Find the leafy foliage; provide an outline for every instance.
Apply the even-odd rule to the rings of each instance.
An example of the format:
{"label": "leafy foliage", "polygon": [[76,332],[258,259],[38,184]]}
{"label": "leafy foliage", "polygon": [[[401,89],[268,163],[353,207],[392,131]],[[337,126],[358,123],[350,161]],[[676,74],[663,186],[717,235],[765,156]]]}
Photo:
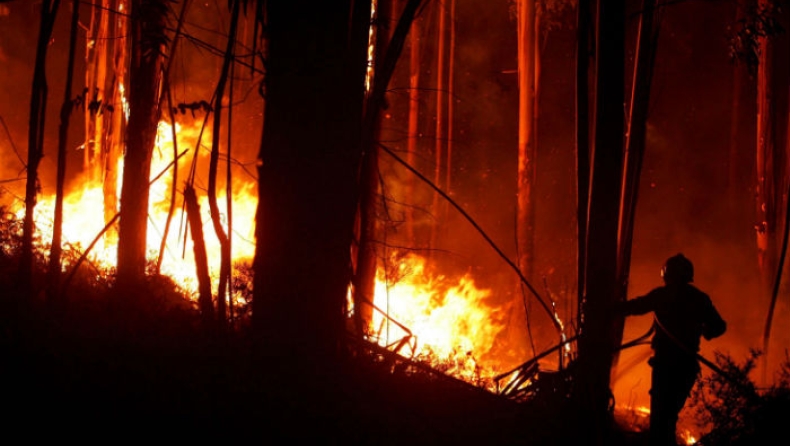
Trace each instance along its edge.
{"label": "leafy foliage", "polygon": [[691,408],[699,421],[710,428],[709,432],[702,437],[698,444],[707,446],[734,445],[772,444],[775,437],[787,436],[784,432],[786,421],[790,416],[790,357],[786,358],[780,369],[776,383],[766,389],[759,389],[748,375],[754,370],[756,361],[761,353],[753,350],[750,355],[742,364],[738,364],[729,357],[720,353],[716,353],[716,362],[726,376],[717,373],[703,379],[692,393]]}

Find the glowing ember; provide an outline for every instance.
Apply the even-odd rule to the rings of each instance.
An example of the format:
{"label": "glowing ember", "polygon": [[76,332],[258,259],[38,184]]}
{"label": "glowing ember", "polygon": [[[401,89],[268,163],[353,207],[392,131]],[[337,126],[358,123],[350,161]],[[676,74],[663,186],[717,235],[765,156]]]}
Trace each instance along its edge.
{"label": "glowing ember", "polygon": [[[371,327],[375,340],[381,345],[387,346],[412,335],[410,344],[415,359],[426,362],[449,375],[468,381],[489,386],[492,377],[498,373],[499,364],[490,354],[496,338],[504,328],[504,311],[485,302],[491,294],[490,290],[477,288],[472,278],[467,274],[456,280],[429,272],[424,258],[411,254],[398,261],[394,271],[379,270],[374,298],[376,307],[407,328],[410,333],[391,322],[380,313],[375,313]],[[388,282],[385,277],[397,277],[397,280]]]}

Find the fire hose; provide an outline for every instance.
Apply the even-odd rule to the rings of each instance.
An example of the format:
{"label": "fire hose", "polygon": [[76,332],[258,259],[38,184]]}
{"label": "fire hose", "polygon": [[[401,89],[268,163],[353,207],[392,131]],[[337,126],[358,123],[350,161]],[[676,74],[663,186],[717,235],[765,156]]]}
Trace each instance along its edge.
{"label": "fire hose", "polygon": [[656,326],[682,351],[693,357],[698,361],[729,381],[739,387],[743,387],[743,384],[723,370],[714,363],[703,356],[699,352],[695,352],[690,349],[678,339],[665,327],[661,323],[654,315],[654,323],[647,333],[627,343],[621,345],[617,350],[622,350],[639,344],[655,332]]}

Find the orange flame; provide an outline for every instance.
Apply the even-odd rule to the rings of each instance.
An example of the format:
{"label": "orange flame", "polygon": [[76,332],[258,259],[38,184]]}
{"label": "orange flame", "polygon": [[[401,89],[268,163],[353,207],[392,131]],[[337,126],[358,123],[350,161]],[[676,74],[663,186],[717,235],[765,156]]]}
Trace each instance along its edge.
{"label": "orange flame", "polygon": [[[105,226],[103,198],[103,188],[100,181],[86,181],[74,188],[64,197],[63,244],[83,249],[90,245]],[[172,218],[161,268],[161,273],[171,277],[188,294],[194,295],[197,291],[191,238],[187,237],[183,224],[186,220],[179,190]],[[257,204],[257,189],[254,182],[245,182],[236,180],[232,197],[233,224],[231,242],[234,262],[251,260],[254,253],[254,220]],[[151,185],[150,191],[147,241],[149,260],[155,261],[159,254],[160,243],[169,211],[172,182],[172,174],[166,173]],[[172,126],[164,121],[159,124],[156,147],[153,152],[151,174],[152,181],[163,172],[172,172],[173,154]],[[219,241],[214,236],[205,195],[199,198],[203,216],[206,247],[208,253],[210,274],[215,283],[218,279],[220,252]],[[43,241],[51,241],[55,195],[45,195],[39,198],[35,211],[36,228]],[[112,267],[117,263],[117,242],[106,235],[101,237],[92,249],[88,259],[104,267]],[[192,153],[197,145],[200,128],[198,124],[188,127],[176,124],[179,152],[189,148]],[[218,203],[224,219],[223,223],[226,233],[228,228],[225,190],[218,190]],[[24,217],[24,205],[15,211],[18,218]],[[184,166],[191,157],[184,155],[178,164]],[[119,197],[122,177],[119,173],[117,192]],[[122,159],[119,163],[119,172],[122,172]],[[181,173],[179,183],[187,176]],[[210,134],[202,136],[210,138]]]}
{"label": "orange flame", "polygon": [[[491,380],[498,372],[499,364],[491,353],[497,337],[504,330],[504,309],[491,306],[488,301],[492,291],[478,288],[469,274],[455,279],[433,273],[426,265],[426,259],[414,254],[408,254],[398,261],[394,273],[379,269],[374,300],[375,307],[409,329],[410,333],[392,322],[380,312],[375,313],[370,327],[375,341],[384,346],[412,336],[412,353],[415,359],[426,362],[447,374],[469,382],[491,385]],[[399,277],[397,281],[388,281],[387,277]]]}

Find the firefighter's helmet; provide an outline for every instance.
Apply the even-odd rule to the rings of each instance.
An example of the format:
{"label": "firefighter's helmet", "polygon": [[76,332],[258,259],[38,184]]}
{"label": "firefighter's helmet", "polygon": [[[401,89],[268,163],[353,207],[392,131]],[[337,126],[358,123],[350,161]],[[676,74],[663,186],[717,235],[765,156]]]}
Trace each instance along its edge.
{"label": "firefighter's helmet", "polygon": [[692,262],[682,254],[680,253],[669,258],[665,263],[661,270],[661,275],[666,283],[687,283],[693,281],[694,270]]}

